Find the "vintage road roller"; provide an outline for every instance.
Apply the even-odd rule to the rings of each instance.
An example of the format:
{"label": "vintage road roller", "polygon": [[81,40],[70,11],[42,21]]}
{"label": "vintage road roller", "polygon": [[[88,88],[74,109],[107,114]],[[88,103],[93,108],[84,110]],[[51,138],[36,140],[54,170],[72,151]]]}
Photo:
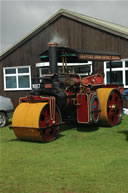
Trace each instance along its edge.
{"label": "vintage road roller", "polygon": [[[41,77],[37,76],[33,77],[32,82],[32,86],[33,88],[29,96],[23,97],[19,99],[19,104],[15,110],[12,121],[12,127],[15,134],[18,138],[23,140],[43,142],[48,142],[52,141],[57,138],[58,134],[60,130],[60,125],[66,122],[73,121],[79,124],[101,124],[104,126],[114,126],[120,123],[122,114],[122,97],[121,93],[122,87],[121,85],[112,84],[104,85],[104,79],[103,74],[99,73],[95,74],[82,74],[71,72],[67,65],[69,63],[82,63],[88,61],[111,61],[116,60],[120,60],[120,55],[115,53],[92,51],[87,51],[58,46],[56,43],[49,43],[48,49],[40,55],[42,62],[49,62],[49,72],[45,74]],[[62,66],[59,70],[58,65],[57,64],[61,62]],[[110,75],[111,73],[111,67],[110,69]]]}

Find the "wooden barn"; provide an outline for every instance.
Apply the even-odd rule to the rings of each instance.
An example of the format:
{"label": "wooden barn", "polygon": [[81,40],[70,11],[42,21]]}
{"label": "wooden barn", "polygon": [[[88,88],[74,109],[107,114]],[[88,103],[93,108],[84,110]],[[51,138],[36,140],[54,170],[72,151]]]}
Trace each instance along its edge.
{"label": "wooden barn", "polygon": [[[115,63],[112,69],[113,73],[114,81],[124,84],[124,88],[128,88],[128,27],[125,27],[87,16],[77,13],[61,9],[38,28],[11,48],[1,55],[0,60],[0,95],[11,97],[16,107],[19,97],[29,95],[31,88],[31,79],[34,74],[39,74],[39,68],[38,68],[40,61],[40,54],[48,48],[48,42],[52,41],[58,43],[63,46],[67,46],[71,48],[77,48],[87,50],[97,50],[115,52],[120,53],[122,60]],[[107,68],[107,63],[93,63],[92,66],[93,72],[104,71],[105,73],[105,83],[109,82],[109,72]]]}

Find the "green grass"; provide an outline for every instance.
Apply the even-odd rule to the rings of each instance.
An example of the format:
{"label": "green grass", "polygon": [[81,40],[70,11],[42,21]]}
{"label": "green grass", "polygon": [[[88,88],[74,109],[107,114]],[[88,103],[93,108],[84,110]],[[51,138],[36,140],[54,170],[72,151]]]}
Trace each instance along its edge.
{"label": "green grass", "polygon": [[78,129],[74,126],[64,125],[58,139],[50,143],[43,144],[41,143],[26,142],[18,140],[13,133],[14,132],[7,127],[0,129],[0,193],[128,193],[128,116],[123,115],[123,119],[121,124],[112,128],[106,128],[102,127],[98,128],[93,128],[93,132],[90,127],[81,127]]}

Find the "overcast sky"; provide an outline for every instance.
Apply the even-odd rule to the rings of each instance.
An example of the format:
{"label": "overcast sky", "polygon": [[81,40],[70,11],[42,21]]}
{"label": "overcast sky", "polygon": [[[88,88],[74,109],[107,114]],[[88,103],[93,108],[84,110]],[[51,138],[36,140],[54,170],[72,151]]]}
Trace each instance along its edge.
{"label": "overcast sky", "polygon": [[111,0],[102,1],[104,0],[99,1],[95,0],[87,0],[89,1],[83,0],[80,1],[76,0],[57,0],[59,1],[53,0],[52,1],[46,0],[39,0],[41,1],[35,0],[0,0],[0,54],[7,50],[8,49],[16,43],[16,42],[21,40],[25,36],[36,28],[42,23],[46,21],[49,17],[56,13],[61,8],[80,13],[86,15],[118,24],[128,27],[128,0],[122,1],[124,0],[117,0],[109,1]]}

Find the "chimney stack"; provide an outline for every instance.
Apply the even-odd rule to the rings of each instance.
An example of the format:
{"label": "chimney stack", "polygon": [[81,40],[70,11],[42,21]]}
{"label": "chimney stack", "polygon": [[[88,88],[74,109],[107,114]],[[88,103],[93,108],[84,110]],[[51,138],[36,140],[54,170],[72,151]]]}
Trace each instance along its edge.
{"label": "chimney stack", "polygon": [[48,52],[49,56],[50,70],[51,75],[52,74],[56,74],[58,69],[57,68],[57,57],[58,59],[57,54],[57,43],[53,42],[54,43],[51,42],[49,43],[48,44],[48,49],[49,47]]}

